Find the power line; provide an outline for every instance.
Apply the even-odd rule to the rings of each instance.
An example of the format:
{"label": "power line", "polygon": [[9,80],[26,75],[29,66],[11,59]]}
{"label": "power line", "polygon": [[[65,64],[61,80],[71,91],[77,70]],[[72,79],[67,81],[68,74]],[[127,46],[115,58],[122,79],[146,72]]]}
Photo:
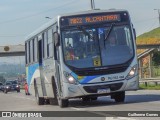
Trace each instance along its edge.
{"label": "power line", "polygon": [[15,36],[13,35],[14,36],[10,35],[2,36],[4,35],[1,36],[0,34],[0,37],[23,37],[27,35],[19,35]]}
{"label": "power line", "polygon": [[153,28],[156,24],[156,20],[155,19],[149,30],[153,29]]}
{"label": "power line", "polygon": [[21,17],[14,19],[0,22],[0,24],[9,23],[9,22],[13,22],[21,20],[26,19],[37,16],[41,14],[45,13],[54,9],[57,9],[67,5],[74,2],[76,0],[72,0],[72,1],[66,3],[60,6],[49,9],[45,11],[43,11],[30,15],[22,17]]}
{"label": "power line", "polygon": [[158,12],[159,24],[159,28],[160,26],[160,9],[153,9],[155,10],[159,11]]}
{"label": "power line", "polygon": [[22,37],[26,36],[26,34],[0,34],[0,37]]}
{"label": "power line", "polygon": [[[133,23],[138,23],[151,20],[154,20],[153,24],[151,26],[152,29],[153,27],[154,26],[156,22],[154,21],[158,18],[156,17],[157,18],[153,18],[142,20],[140,20]],[[0,37],[25,37],[27,35],[23,34],[19,34],[21,35],[0,35]]]}
{"label": "power line", "polygon": [[135,21],[134,23],[138,23],[147,21],[152,20],[154,20],[158,18],[156,17],[152,18],[150,18],[148,19]]}

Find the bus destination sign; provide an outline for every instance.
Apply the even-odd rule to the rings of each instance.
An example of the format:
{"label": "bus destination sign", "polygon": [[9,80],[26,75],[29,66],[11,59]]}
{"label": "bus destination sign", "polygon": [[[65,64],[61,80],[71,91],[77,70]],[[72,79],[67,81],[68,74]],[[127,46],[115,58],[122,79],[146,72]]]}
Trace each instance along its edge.
{"label": "bus destination sign", "polygon": [[76,17],[68,18],[69,25],[75,25],[90,24],[94,23],[109,22],[120,21],[120,15],[118,14],[114,14],[112,15],[103,15],[91,16],[87,16],[83,17],[85,16],[80,17]]}

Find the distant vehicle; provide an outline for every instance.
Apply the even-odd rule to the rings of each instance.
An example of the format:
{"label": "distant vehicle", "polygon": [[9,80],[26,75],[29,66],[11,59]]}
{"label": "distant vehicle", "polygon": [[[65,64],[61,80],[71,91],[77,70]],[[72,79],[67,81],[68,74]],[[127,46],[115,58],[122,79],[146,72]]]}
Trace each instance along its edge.
{"label": "distant vehicle", "polygon": [[20,92],[20,87],[17,81],[15,80],[11,81],[10,79],[10,81],[6,81],[3,87],[3,92],[6,93],[10,91],[15,91]]}
{"label": "distant vehicle", "polygon": [[2,91],[3,84],[0,82],[0,90]]}
{"label": "distant vehicle", "polygon": [[10,91],[12,83],[7,81],[6,81],[3,86],[2,89],[3,92],[6,93]]}

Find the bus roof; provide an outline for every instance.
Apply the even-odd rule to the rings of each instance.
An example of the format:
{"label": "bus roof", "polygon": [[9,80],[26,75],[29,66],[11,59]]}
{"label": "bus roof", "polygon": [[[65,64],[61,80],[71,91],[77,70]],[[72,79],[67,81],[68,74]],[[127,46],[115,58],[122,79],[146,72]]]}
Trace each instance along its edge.
{"label": "bus roof", "polygon": [[92,10],[77,12],[73,13],[61,14],[60,17],[67,16],[81,15],[85,14],[89,14],[100,13],[113,12],[129,12],[127,10],[121,9],[109,9],[105,10],[95,9],[96,10]]}
{"label": "bus roof", "polygon": [[56,23],[56,20],[55,19],[51,19],[50,21],[43,25],[39,28],[30,34],[25,38],[25,41],[32,38],[34,36],[40,33],[55,23]]}
{"label": "bus roof", "polygon": [[57,22],[58,18],[63,17],[71,16],[78,15],[93,14],[97,13],[101,13],[105,12],[103,13],[108,12],[129,12],[127,10],[121,9],[114,9],[102,10],[96,9],[94,10],[82,11],[78,12],[63,14],[59,15],[55,18],[51,19],[50,21],[43,25],[39,28],[30,34],[25,38],[25,41],[30,39],[34,36],[40,33],[49,27]]}

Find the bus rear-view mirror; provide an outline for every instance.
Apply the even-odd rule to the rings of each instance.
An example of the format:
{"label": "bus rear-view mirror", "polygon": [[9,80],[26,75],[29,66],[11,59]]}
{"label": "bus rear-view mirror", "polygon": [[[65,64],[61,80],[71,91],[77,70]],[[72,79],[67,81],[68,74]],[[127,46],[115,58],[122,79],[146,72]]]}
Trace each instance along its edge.
{"label": "bus rear-view mirror", "polygon": [[59,35],[56,31],[54,34],[53,32],[53,37],[55,45],[55,46],[59,46],[60,44]]}
{"label": "bus rear-view mirror", "polygon": [[136,40],[136,31],[134,27],[133,30],[134,34],[133,32],[135,40]]}

